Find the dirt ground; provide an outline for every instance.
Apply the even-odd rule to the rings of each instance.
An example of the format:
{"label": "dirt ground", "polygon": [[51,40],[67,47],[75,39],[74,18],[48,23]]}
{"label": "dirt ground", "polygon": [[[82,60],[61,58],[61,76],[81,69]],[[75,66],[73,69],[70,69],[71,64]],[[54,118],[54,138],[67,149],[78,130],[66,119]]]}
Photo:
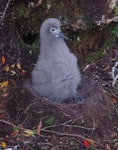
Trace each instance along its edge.
{"label": "dirt ground", "polygon": [[[0,118],[0,140],[2,149],[11,148],[17,150],[17,149],[26,150],[32,149],[43,150],[60,150],[64,149],[73,150],[84,150],[88,149],[95,150],[118,150],[118,105],[117,107],[118,100],[117,98],[118,94],[117,89],[111,87],[112,80],[109,73],[113,66],[114,62],[113,60],[116,60],[118,52],[117,47],[111,49],[102,59],[82,68],[83,76],[81,84],[78,88],[79,93],[84,96],[83,102],[78,104],[74,103],[71,99],[64,102],[60,104],[41,97],[38,97],[23,87],[24,82],[30,75],[33,65],[30,64],[30,59],[27,59],[27,53],[23,54],[26,59],[18,61],[14,54],[12,56],[13,51],[7,47],[4,51],[0,52],[1,61],[0,66]],[[23,68],[28,68],[29,71],[25,72],[27,71]]]}
{"label": "dirt ground", "polygon": [[[83,65],[81,63],[82,80],[81,84],[78,88],[79,95],[83,95],[83,101],[79,103],[75,103],[73,99],[69,99],[60,104],[47,99],[46,98],[38,97],[33,93],[29,91],[23,87],[24,81],[30,77],[32,69],[34,66],[34,58],[23,46],[19,44],[19,33],[12,31],[9,27],[9,22],[6,26],[2,31],[0,41],[1,39],[1,43],[0,56],[0,144],[1,142],[0,149],[5,150],[74,150],[118,150],[118,82],[116,81],[113,87],[113,81],[112,77],[111,72],[116,62],[118,62],[118,47],[117,43],[107,51],[106,50],[103,57],[89,64]],[[77,50],[76,43],[73,42],[70,47],[70,49],[73,45],[74,52],[79,56],[79,50]],[[93,41],[85,41],[85,45],[93,43],[93,48],[95,48],[97,39],[95,41],[92,37]],[[118,71],[118,66],[116,66],[114,74],[117,75]]]}

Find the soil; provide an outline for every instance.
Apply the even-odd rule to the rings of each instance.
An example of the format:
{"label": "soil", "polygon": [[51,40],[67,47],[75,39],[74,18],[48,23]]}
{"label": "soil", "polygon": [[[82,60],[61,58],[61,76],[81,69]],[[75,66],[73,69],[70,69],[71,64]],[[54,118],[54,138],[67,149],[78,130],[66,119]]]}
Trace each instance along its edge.
{"label": "soil", "polygon": [[[111,47],[107,51],[104,47],[104,55],[96,59],[92,58],[92,62],[82,61],[91,53],[101,51],[103,43],[107,40],[109,33],[108,28],[105,33],[100,30],[96,29],[86,32],[90,35],[79,44],[76,39],[67,44],[70,48],[77,56],[80,60],[82,76],[82,81],[78,88],[78,93],[83,96],[83,101],[76,103],[71,98],[61,103],[57,103],[43,97],[38,97],[31,91],[23,87],[25,81],[30,78],[31,72],[35,64],[38,54],[37,49],[34,55],[30,53],[29,43],[24,43],[21,38],[25,34],[17,30],[17,26],[12,21],[11,25],[7,20],[2,28],[0,40],[1,44],[0,49],[0,102],[0,149],[5,150],[11,149],[14,150],[80,150],[118,150],[118,82],[116,81],[113,87],[113,79],[111,73],[116,62],[118,62],[118,46],[116,40]],[[115,77],[118,73],[118,65],[115,69]]]}
{"label": "soil", "polygon": [[[27,52],[23,54],[22,60],[19,62],[17,57],[13,53],[13,51],[7,47],[1,53],[1,63],[0,68],[1,72],[0,79],[1,83],[0,92],[1,90],[0,99],[0,137],[1,143],[5,142],[8,147],[19,149],[39,149],[43,150],[66,149],[82,149],[80,150],[89,149],[106,149],[110,148],[114,150],[118,148],[117,141],[118,137],[117,132],[117,124],[118,126],[117,117],[117,103],[118,99],[117,98],[118,94],[116,89],[112,89],[110,76],[106,76],[111,69],[113,62],[111,65],[111,60],[115,59],[117,50],[118,49],[114,48],[107,53],[105,57],[89,65],[87,69],[83,68],[83,76],[81,84],[78,88],[78,91],[84,98],[83,102],[79,103],[74,103],[71,99],[59,104],[50,100],[37,96],[23,87],[24,82],[30,75],[33,67],[30,63],[31,58],[27,60]],[[29,71],[25,72],[24,68],[28,68]],[[100,69],[103,65],[104,67],[102,70]],[[116,54],[111,56],[111,53]],[[103,69],[107,67],[107,70]],[[25,60],[25,64],[23,60]],[[100,83],[97,81],[101,81]]]}

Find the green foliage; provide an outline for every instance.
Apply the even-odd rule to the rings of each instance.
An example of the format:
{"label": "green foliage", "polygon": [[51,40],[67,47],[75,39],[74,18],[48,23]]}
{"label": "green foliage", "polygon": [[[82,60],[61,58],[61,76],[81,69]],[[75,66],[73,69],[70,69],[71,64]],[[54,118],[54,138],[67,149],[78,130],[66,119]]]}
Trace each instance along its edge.
{"label": "green foliage", "polygon": [[32,22],[36,22],[37,21],[37,17],[38,15],[36,11],[32,13],[31,13],[29,18]]}
{"label": "green foliage", "polygon": [[33,50],[38,48],[38,43],[37,42],[33,42],[31,46],[32,51]]}
{"label": "green foliage", "polygon": [[115,35],[111,35],[107,41],[105,43],[103,47],[103,49],[109,50],[110,46],[111,48],[115,42],[116,36]]}
{"label": "green foliage", "polygon": [[15,132],[19,132],[19,129],[17,127],[13,126],[13,128]]}
{"label": "green foliage", "polygon": [[115,15],[118,15],[118,6],[117,4],[114,8]]}
{"label": "green foliage", "polygon": [[112,34],[117,35],[118,33],[118,25],[116,26],[112,29]]}
{"label": "green foliage", "polygon": [[53,125],[55,121],[55,117],[54,116],[50,116],[49,118],[45,120],[45,123],[48,125]]}
{"label": "green foliage", "polygon": [[88,54],[86,59],[85,60],[85,61],[87,64],[92,63],[92,62],[97,60],[103,57],[104,56],[104,52],[101,50],[102,51],[92,52]]}
{"label": "green foliage", "polygon": [[110,34],[108,39],[105,43],[103,47],[103,49],[109,50],[110,47],[112,47],[116,40],[116,38],[118,34],[118,25],[114,25],[116,26],[110,28],[109,26],[109,28]]}
{"label": "green foliage", "polygon": [[77,41],[80,42],[81,40],[80,36],[77,36]]}
{"label": "green foliage", "polygon": [[19,6],[17,10],[18,15],[19,17],[24,16],[25,16],[25,15],[27,11],[27,10],[26,6],[22,4],[22,5]]}
{"label": "green foliage", "polygon": [[75,141],[71,140],[69,144],[70,144],[71,147],[74,147],[76,145]]}

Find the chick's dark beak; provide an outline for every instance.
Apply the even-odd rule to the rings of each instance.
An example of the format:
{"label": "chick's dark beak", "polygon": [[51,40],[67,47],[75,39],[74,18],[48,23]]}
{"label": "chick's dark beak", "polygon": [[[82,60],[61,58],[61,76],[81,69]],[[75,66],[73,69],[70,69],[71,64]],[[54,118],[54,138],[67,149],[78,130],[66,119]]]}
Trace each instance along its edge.
{"label": "chick's dark beak", "polygon": [[59,37],[63,39],[68,40],[68,37],[66,36],[65,35],[63,32],[60,32],[59,35]]}

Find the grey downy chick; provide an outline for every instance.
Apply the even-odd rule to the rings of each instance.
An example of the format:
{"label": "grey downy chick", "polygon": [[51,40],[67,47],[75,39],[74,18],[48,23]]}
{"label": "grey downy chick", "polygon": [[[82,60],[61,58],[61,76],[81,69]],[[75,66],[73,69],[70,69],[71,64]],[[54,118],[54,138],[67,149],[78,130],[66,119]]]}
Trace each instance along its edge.
{"label": "grey downy chick", "polygon": [[61,31],[61,25],[60,21],[55,18],[51,18],[44,21],[40,29],[40,55],[38,60],[34,68],[31,77],[32,75],[32,85],[33,91],[37,94],[41,96],[43,96],[57,102],[61,102],[64,100],[75,96],[77,92],[76,90],[78,85],[79,85],[81,78],[80,72],[77,65],[77,59],[74,54],[71,53],[64,40],[66,38],[64,34]]}

